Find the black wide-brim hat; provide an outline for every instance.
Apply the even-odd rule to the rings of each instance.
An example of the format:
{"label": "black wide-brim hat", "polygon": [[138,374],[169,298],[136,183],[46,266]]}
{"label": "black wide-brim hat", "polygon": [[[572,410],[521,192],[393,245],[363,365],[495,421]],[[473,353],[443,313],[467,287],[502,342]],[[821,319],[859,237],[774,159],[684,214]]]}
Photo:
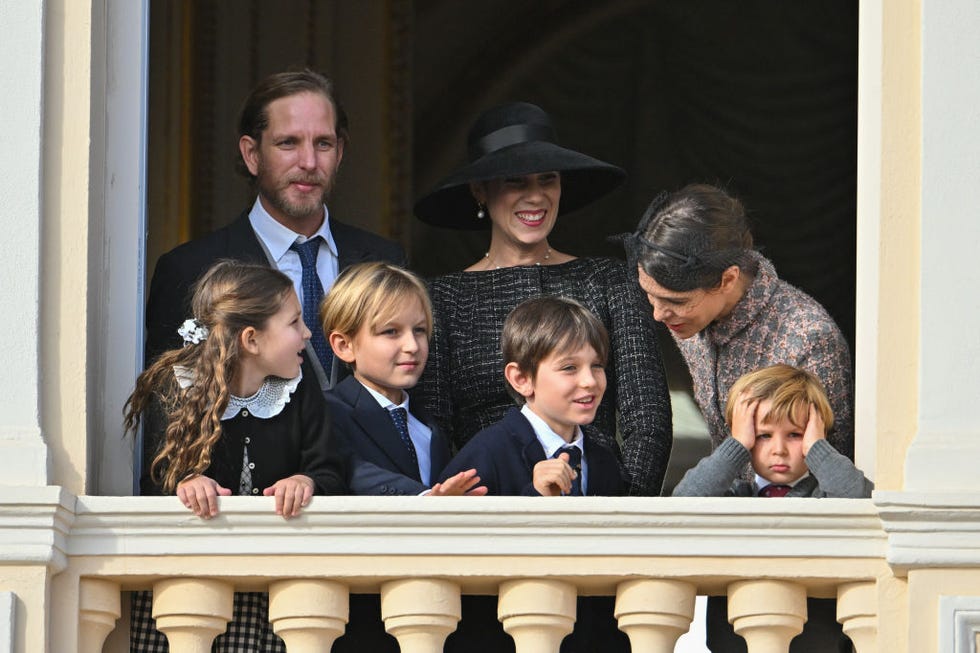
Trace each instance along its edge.
{"label": "black wide-brim hat", "polygon": [[489,228],[490,218],[476,218],[477,204],[469,189],[469,183],[555,171],[561,174],[561,196],[559,204],[559,215],[579,209],[609,193],[622,183],[627,174],[621,168],[558,145],[550,118],[540,107],[529,103],[518,102],[503,105],[484,112],[471,127],[468,139],[469,163],[439,183],[436,188],[419,199],[414,206],[414,214],[424,222],[437,226],[470,230]]}

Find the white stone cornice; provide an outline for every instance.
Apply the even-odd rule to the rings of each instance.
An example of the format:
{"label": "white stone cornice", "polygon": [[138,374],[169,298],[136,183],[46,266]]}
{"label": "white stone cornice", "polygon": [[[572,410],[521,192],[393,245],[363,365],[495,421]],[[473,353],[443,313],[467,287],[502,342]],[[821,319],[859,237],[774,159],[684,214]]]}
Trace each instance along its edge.
{"label": "white stone cornice", "polygon": [[753,558],[884,558],[885,537],[871,501],[790,499],[777,502],[748,499],[714,498],[602,498],[548,499],[515,497],[451,498],[411,497],[317,497],[300,517],[287,522],[274,514],[272,498],[222,497],[220,516],[207,522],[196,518],[173,497],[85,497],[78,498],[77,516],[68,548],[73,556],[138,555],[351,555],[503,555],[526,556],[543,554],[542,541],[546,538],[548,556],[671,556]]}
{"label": "white stone cornice", "polygon": [[896,573],[904,575],[910,568],[933,567],[980,567],[980,501],[974,493],[875,492],[873,501],[879,512],[888,543],[886,559]]}
{"label": "white stone cornice", "polygon": [[68,537],[74,520],[74,507],[76,498],[61,487],[51,486],[32,487],[28,486],[7,486],[0,495],[0,565],[43,564],[49,567],[53,573],[58,573],[67,566],[66,554]]}

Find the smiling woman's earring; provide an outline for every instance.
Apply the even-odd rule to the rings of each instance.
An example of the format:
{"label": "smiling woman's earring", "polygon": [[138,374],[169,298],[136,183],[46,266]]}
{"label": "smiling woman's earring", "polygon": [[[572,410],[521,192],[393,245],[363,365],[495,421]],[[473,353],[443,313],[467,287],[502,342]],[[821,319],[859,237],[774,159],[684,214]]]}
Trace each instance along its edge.
{"label": "smiling woman's earring", "polygon": [[476,213],[477,219],[482,219],[486,218],[486,214],[485,205],[478,203],[478,209]]}

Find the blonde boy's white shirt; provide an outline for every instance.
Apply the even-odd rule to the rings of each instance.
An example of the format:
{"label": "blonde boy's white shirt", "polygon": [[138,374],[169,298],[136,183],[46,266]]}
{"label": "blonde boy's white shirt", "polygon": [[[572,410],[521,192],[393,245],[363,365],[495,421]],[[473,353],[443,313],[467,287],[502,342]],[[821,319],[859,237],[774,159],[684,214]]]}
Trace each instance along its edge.
{"label": "blonde boy's white shirt", "polygon": [[420,477],[424,485],[431,486],[431,429],[415,417],[409,408],[409,395],[403,391],[403,398],[401,403],[397,404],[391,402],[388,398],[362,383],[361,385],[371,394],[381,407],[388,411],[393,407],[400,407],[406,409],[409,434],[416,451],[416,457],[418,461]]}
{"label": "blonde boy's white shirt", "polygon": [[545,421],[532,410],[526,402],[521,408],[521,412],[530,423],[537,439],[543,448],[546,458],[553,458],[558,450],[566,446],[576,446],[581,452],[581,467],[580,471],[582,491],[583,495],[587,494],[587,481],[588,477],[587,468],[587,460],[584,448],[584,437],[581,428],[576,425],[575,436],[572,442],[567,442],[550,428]]}
{"label": "blonde boy's white shirt", "polygon": [[266,211],[258,196],[249,213],[249,220],[254,232],[280,271],[287,275],[292,281],[301,306],[303,305],[302,277],[302,264],[298,253],[289,248],[294,243],[302,243],[317,236],[321,237],[317,260],[317,271],[324,293],[328,292],[339,273],[339,261],[336,244],[329,227],[329,211],[324,204],[324,219],[318,230],[308,238],[291,230],[277,221]]}

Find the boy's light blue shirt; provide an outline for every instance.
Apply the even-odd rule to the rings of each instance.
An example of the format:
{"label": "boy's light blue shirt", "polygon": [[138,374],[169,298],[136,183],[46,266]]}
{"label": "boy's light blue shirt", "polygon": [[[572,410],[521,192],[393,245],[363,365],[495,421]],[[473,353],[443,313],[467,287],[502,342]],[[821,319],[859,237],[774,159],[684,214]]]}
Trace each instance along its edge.
{"label": "boy's light blue shirt", "polygon": [[583,496],[587,494],[587,460],[584,449],[584,438],[581,428],[576,425],[575,436],[572,442],[567,442],[550,428],[543,419],[538,416],[525,402],[520,411],[529,421],[536,436],[544,451],[547,458],[552,458],[559,449],[566,446],[575,446],[582,452],[580,473]]}

